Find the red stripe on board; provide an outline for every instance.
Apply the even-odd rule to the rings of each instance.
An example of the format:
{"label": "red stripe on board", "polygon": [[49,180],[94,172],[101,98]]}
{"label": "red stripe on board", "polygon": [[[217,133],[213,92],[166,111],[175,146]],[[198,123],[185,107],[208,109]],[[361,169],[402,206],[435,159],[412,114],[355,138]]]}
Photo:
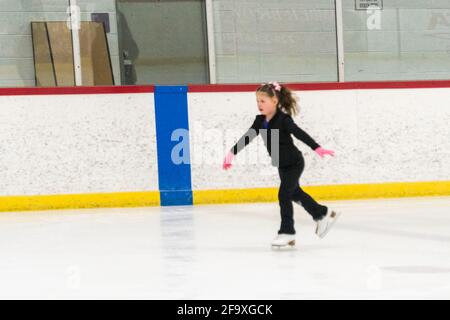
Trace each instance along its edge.
{"label": "red stripe on board", "polygon": [[[362,89],[400,89],[423,88],[443,88],[450,87],[450,80],[434,80],[432,81],[414,81],[364,82],[352,82],[338,83],[334,82],[326,83],[282,83],[293,90],[339,90]],[[188,92],[254,92],[261,84],[222,84],[218,85],[189,85]]]}
{"label": "red stripe on board", "polygon": [[40,87],[18,88],[0,88],[0,96],[28,95],[56,95],[79,94],[112,94],[135,93],[150,93],[154,92],[154,86],[147,85],[149,86],[98,86],[60,87]]}
{"label": "red stripe on board", "polygon": [[[335,82],[313,83],[282,83],[293,90],[305,91],[312,90],[339,90],[362,89],[401,89],[424,88],[443,88],[450,87],[450,80],[433,80],[429,81],[426,80],[422,81],[400,81],[366,82],[351,82],[339,83]],[[77,94],[110,94],[133,93],[153,93],[155,89],[155,85],[143,85],[141,86],[91,86],[69,87],[51,87],[5,88],[0,88],[0,96],[25,95],[54,95]],[[216,85],[188,85],[188,92],[254,92],[261,84],[218,84]]]}
{"label": "red stripe on board", "polygon": [[255,90],[261,85],[259,84],[219,84],[217,85],[188,85],[188,92],[249,92],[257,91]]}

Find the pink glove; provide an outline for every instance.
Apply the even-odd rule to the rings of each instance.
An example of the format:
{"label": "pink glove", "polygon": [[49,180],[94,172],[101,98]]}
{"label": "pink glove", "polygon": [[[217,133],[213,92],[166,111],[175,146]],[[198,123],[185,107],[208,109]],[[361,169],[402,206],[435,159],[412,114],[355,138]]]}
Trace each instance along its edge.
{"label": "pink glove", "polygon": [[329,155],[334,156],[334,151],[325,149],[321,147],[320,147],[316,149],[315,150],[315,151],[319,156],[323,158],[325,155]]}
{"label": "pink glove", "polygon": [[234,154],[230,151],[226,156],[223,163],[223,169],[225,170],[229,170],[227,169],[231,168],[232,164],[231,163],[234,158]]}

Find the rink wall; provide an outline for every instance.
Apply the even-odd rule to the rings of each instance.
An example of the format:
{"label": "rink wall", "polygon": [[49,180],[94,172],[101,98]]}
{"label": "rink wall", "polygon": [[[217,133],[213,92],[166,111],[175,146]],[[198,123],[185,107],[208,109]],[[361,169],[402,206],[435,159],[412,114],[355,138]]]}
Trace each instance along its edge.
{"label": "rink wall", "polygon": [[28,210],[72,208],[106,207],[146,205],[159,205],[158,172],[156,157],[156,138],[153,87],[143,87],[39,88],[0,89],[1,118],[0,142],[0,210]]}
{"label": "rink wall", "polygon": [[[296,140],[297,145],[304,155],[306,166],[300,182],[311,194],[320,199],[343,199],[437,195],[450,195],[450,81],[422,81],[418,82],[397,82],[298,84],[289,85],[298,97],[301,114],[295,118],[296,123],[311,135],[319,144],[336,152],[336,157],[321,159],[309,147]],[[189,116],[193,155],[207,154],[214,159],[211,164],[194,159],[192,165],[192,182],[195,203],[250,201],[277,201],[278,171],[270,165],[262,139],[256,140],[237,156],[235,166],[229,171],[225,172],[217,169],[225,151],[215,147],[221,143],[221,137],[211,144],[208,137],[224,133],[226,149],[231,146],[251,124],[257,112],[254,91],[257,86],[192,86],[189,91]]]}
{"label": "rink wall", "polygon": [[[234,167],[228,171],[221,170],[223,155],[251,124],[257,112],[254,91],[258,85],[221,85],[195,86],[156,86],[0,89],[1,116],[0,147],[0,211],[76,208],[203,204],[214,203],[276,201],[279,180],[276,169],[271,166],[261,139],[257,139],[237,156]],[[335,150],[337,157],[322,159],[300,142],[296,142],[305,157],[306,167],[300,183],[314,196],[325,200],[390,197],[450,195],[450,90],[450,81],[290,84],[300,102],[300,114],[294,121],[325,147]]]}

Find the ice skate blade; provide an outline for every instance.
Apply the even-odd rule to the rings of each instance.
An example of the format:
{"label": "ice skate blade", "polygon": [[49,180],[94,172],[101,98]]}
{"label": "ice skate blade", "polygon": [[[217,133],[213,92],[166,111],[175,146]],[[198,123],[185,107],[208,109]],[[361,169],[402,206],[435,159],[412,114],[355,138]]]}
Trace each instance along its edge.
{"label": "ice skate blade", "polygon": [[271,245],[273,249],[291,248],[293,248],[295,245],[295,240],[292,240],[294,241],[290,241],[287,245],[275,245],[273,244]]}
{"label": "ice skate blade", "polygon": [[330,230],[336,222],[338,218],[339,218],[341,214],[340,212],[332,211],[331,216],[330,214],[330,219],[332,219],[327,228],[322,234],[318,235],[322,240],[327,234],[328,234]]}

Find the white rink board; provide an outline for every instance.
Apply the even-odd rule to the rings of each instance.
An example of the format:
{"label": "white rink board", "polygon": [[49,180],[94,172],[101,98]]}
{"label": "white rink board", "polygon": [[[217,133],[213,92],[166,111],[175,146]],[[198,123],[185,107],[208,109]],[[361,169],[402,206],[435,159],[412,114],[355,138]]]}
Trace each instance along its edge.
{"label": "white rink board", "polygon": [[[300,102],[300,115],[295,118],[296,123],[325,148],[333,149],[336,153],[336,158],[321,159],[307,146],[300,142],[296,143],[305,156],[306,168],[301,180],[302,185],[322,185],[401,182],[440,181],[449,180],[450,174],[450,96],[450,89],[446,88],[430,89],[339,90],[311,91],[295,92]],[[254,92],[222,93],[189,93],[189,122],[191,133],[191,150],[202,150],[202,154],[211,157],[209,163],[192,158],[192,180],[193,190],[248,188],[261,187],[277,187],[279,183],[277,170],[271,166],[261,138],[257,138],[241,153],[237,156],[234,167],[228,171],[220,170],[224,154],[250,126],[258,113]],[[232,139],[216,139],[212,144],[208,136],[225,135],[226,130],[231,130],[229,134]],[[260,152],[257,161],[249,161],[245,155]]]}
{"label": "white rink board", "polygon": [[104,192],[126,192],[158,190],[158,184],[154,106],[153,93],[134,93],[132,94],[94,94],[17,96],[0,96],[0,117],[1,121],[0,142],[0,192],[1,196],[14,195],[78,194]]}

